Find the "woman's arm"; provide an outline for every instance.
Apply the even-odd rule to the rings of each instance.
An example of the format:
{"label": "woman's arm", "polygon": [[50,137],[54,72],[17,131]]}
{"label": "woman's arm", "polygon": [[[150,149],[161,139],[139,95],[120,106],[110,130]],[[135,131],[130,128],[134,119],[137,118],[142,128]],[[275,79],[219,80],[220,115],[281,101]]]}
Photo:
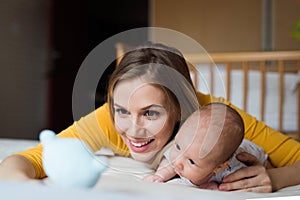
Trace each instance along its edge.
{"label": "woman's arm", "polygon": [[19,181],[34,179],[36,174],[35,169],[31,162],[29,160],[22,156],[18,155],[13,155],[4,159],[0,164],[0,180],[21,180]]}
{"label": "woman's arm", "polygon": [[271,179],[272,183],[272,187],[273,191],[276,191],[282,188],[295,185],[300,184],[300,161],[297,161],[296,163],[290,166],[283,167],[270,169],[267,171]]}
{"label": "woman's arm", "polygon": [[237,158],[244,163],[250,167],[241,169],[230,175],[229,175],[223,179],[224,183],[222,183],[219,187],[220,190],[228,191],[232,191],[232,190],[236,191],[259,192],[269,192],[276,191],[282,188],[295,185],[300,184],[300,176],[299,172],[300,168],[300,161],[299,161],[292,165],[278,168],[274,168],[268,169],[261,165],[255,157],[250,154],[246,153],[237,154]]}

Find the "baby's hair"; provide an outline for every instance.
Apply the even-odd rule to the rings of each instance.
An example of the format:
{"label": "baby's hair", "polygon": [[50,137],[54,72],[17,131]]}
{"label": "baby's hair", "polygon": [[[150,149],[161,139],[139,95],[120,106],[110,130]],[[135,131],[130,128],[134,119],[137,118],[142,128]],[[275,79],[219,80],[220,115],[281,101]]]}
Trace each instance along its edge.
{"label": "baby's hair", "polygon": [[[206,134],[202,147],[199,153],[200,158],[208,155],[214,155],[215,162],[220,163],[224,162],[230,158],[241,143],[244,137],[244,125],[243,120],[238,112],[229,106],[225,104],[221,103],[211,103],[201,107],[199,110],[200,118],[200,127],[204,126],[207,128],[204,134]],[[201,127],[200,129],[197,131],[201,131]]]}

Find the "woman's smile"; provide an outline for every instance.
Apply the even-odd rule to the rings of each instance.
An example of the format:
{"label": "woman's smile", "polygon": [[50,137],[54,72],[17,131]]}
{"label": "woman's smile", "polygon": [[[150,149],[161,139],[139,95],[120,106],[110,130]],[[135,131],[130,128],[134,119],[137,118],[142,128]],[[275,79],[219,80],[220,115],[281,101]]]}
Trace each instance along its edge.
{"label": "woman's smile", "polygon": [[145,141],[146,140],[134,140],[128,139],[130,147],[131,150],[136,152],[139,153],[146,152],[149,148],[150,150],[153,143],[154,143],[154,139],[149,139]]}

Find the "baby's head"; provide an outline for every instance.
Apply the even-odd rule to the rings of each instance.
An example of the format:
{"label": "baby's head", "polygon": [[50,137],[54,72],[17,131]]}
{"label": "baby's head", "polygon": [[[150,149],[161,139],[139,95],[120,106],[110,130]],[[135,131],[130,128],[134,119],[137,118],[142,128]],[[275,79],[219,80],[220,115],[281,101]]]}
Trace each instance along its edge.
{"label": "baby's head", "polygon": [[217,103],[212,103],[202,107],[191,115],[184,123],[175,137],[175,143],[171,152],[171,160],[174,166],[175,171],[180,175],[192,181],[195,185],[199,185],[208,181],[213,174],[227,167],[228,161],[240,144],[244,136],[244,126],[243,121],[239,114],[233,109],[225,104]]}

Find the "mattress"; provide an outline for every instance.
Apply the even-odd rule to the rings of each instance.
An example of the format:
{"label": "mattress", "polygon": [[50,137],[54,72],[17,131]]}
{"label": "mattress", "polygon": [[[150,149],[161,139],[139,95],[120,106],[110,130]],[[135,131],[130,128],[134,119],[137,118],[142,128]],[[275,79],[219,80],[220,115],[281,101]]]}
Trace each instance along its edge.
{"label": "mattress", "polygon": [[[96,153],[99,155],[106,155],[109,159],[109,168],[103,173],[94,187],[90,189],[65,189],[59,188],[46,179],[40,181],[26,182],[22,182],[0,181],[1,199],[28,199],[32,200],[37,199],[74,199],[120,199],[124,200],[128,199],[132,200],[139,199],[157,199],[211,199],[215,200],[222,199],[258,199],[260,198],[275,199],[300,199],[300,185],[289,187],[273,193],[263,194],[259,193],[237,192],[226,192],[206,190],[200,189],[185,185],[180,179],[175,179],[166,183],[153,183],[141,181],[141,177],[153,172],[143,163],[128,158],[113,156],[107,150]],[[0,139],[0,160],[12,153],[30,148],[36,145],[39,141],[30,140]]]}

